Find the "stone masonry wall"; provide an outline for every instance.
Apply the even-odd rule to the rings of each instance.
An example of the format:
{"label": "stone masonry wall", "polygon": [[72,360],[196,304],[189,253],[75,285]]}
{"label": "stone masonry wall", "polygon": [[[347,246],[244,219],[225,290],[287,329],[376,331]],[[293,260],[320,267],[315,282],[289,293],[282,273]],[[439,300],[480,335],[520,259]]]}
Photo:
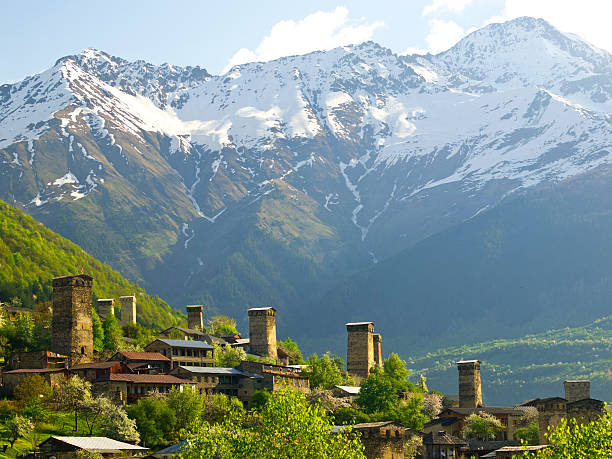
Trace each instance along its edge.
{"label": "stone masonry wall", "polygon": [[253,308],[248,310],[249,322],[249,342],[250,352],[257,355],[270,357],[276,360],[278,357],[277,351],[276,330],[276,325],[275,321],[276,311],[274,308]]}
{"label": "stone masonry wall", "polygon": [[188,318],[188,329],[198,330],[202,331],[204,327],[203,322],[203,305],[190,305],[186,307]]}
{"label": "stone masonry wall", "polygon": [[366,378],[375,362],[373,339],[374,324],[370,322],[366,323],[346,324],[348,337],[347,342],[347,372],[362,378]]}
{"label": "stone masonry wall", "polygon": [[52,351],[68,356],[69,365],[91,362],[93,357],[92,301],[92,295],[93,277],[84,275],[62,277],[53,279],[53,305],[52,328]]}
{"label": "stone masonry wall", "polygon": [[459,404],[460,408],[476,408],[482,406],[482,395],[480,371],[480,362],[476,360],[472,361],[459,362],[457,363],[459,375]]}
{"label": "stone masonry wall", "polygon": [[121,322],[123,325],[132,324],[136,323],[136,296],[120,296],[121,308]]}

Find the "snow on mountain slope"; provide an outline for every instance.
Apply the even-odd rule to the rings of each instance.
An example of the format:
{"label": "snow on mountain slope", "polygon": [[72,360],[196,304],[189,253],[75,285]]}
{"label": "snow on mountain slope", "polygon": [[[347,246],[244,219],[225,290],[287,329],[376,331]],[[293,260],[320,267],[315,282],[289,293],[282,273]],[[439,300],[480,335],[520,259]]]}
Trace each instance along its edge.
{"label": "snow on mountain slope", "polygon": [[[353,232],[368,252],[385,255],[417,240],[491,207],[518,190],[571,177],[611,161],[612,56],[570,35],[561,33],[542,20],[521,18],[502,24],[492,24],[467,36],[447,52],[432,56],[399,56],[372,42],[265,62],[236,66],[225,75],[213,76],[198,67],[154,66],[141,61],[129,62],[92,49],[60,59],[52,69],[16,84],[0,86],[0,170],[0,174],[12,174],[17,182],[37,170],[37,149],[51,127],[56,126],[67,154],[82,150],[88,155],[82,139],[75,146],[69,136],[86,133],[105,145],[103,156],[92,156],[79,174],[71,169],[55,171],[45,188],[28,186],[22,203],[42,207],[53,200],[78,199],[105,187],[103,172],[129,177],[139,168],[161,168],[176,181],[196,214],[209,224],[226,217],[240,204],[267,197],[279,179],[320,204],[321,211],[348,225],[341,232]],[[142,153],[151,143],[151,132],[165,139],[155,144],[160,156]],[[54,185],[56,179],[72,173],[77,181]],[[50,193],[54,186],[63,190]]]}

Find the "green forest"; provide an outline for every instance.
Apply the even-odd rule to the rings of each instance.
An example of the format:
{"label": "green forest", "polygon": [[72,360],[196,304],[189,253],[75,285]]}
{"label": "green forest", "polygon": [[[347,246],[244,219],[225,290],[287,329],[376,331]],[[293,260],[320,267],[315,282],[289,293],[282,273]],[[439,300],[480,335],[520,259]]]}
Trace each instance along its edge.
{"label": "green forest", "polygon": [[172,308],[160,298],[149,295],[139,286],[128,281],[117,272],[94,258],[78,246],[48,229],[40,223],[4,202],[0,201],[0,301],[9,302],[17,297],[23,307],[33,308],[35,304],[50,301],[52,293],[51,279],[55,277],[78,274],[82,272],[94,277],[93,295],[95,304],[97,298],[117,298],[121,295],[137,295],[137,320],[143,326],[153,328],[163,328],[184,322],[184,315]]}

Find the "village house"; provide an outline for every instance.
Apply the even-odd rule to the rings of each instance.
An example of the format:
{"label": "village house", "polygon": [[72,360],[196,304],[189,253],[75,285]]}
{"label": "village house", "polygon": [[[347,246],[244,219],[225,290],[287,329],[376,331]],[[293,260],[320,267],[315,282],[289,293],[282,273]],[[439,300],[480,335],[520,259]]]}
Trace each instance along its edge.
{"label": "village house", "polygon": [[168,393],[172,388],[177,387],[182,390],[182,386],[196,386],[193,382],[188,380],[179,378],[173,375],[152,374],[140,374],[108,373],[95,380],[93,384],[93,388],[96,393],[102,393],[106,394],[116,401],[125,404],[135,403],[141,398],[156,392],[163,394]]}
{"label": "village house", "polygon": [[467,457],[468,445],[467,441],[452,435],[447,434],[444,430],[437,432],[431,432],[424,435],[422,439],[422,455],[423,459],[444,459],[449,458],[462,459]]}
{"label": "village house", "polygon": [[147,373],[151,374],[160,373],[168,373],[171,369],[171,360],[167,357],[158,352],[118,352],[109,359],[109,361],[113,361],[122,362],[131,372],[138,373]]}
{"label": "village house", "polygon": [[43,351],[18,351],[12,353],[9,359],[10,368],[14,370],[20,369],[51,368],[66,368],[68,356],[47,350]]}
{"label": "village house", "polygon": [[157,339],[145,347],[146,352],[157,352],[171,360],[171,365],[173,369],[179,366],[214,366],[214,347],[202,341],[164,339]]}
{"label": "village house", "polygon": [[131,456],[137,454],[145,453],[148,448],[138,446],[122,442],[105,437],[78,437],[52,436],[47,439],[38,445],[38,452],[36,457],[46,458],[67,459],[76,457],[78,452],[96,453],[100,454],[104,457]]}
{"label": "village house", "polygon": [[[212,367],[185,367],[179,366],[171,371],[171,374],[184,379],[188,379],[195,383],[202,393],[209,395],[220,393],[230,396],[234,396],[240,398],[248,399],[253,396],[247,388],[253,387],[256,388],[261,387],[262,376],[251,374],[234,368]],[[254,379],[255,384],[242,384],[243,379]],[[241,388],[243,389],[242,394],[239,394]],[[245,398],[245,390],[248,391]]]}
{"label": "village house", "polygon": [[70,369],[70,373],[88,381],[92,383],[103,376],[108,374],[119,373],[125,373],[130,371],[121,362],[113,361],[107,361],[105,362],[99,362],[78,364],[71,367]]}
{"label": "village house", "polygon": [[40,375],[52,387],[58,387],[65,381],[68,376],[68,370],[63,368],[37,368],[35,369],[22,369],[6,371],[2,372],[2,384],[5,390],[9,393],[13,393],[15,387],[22,383],[26,377],[36,374]]}
{"label": "village house", "polygon": [[546,434],[549,426],[554,427],[559,425],[562,419],[575,419],[579,423],[587,423],[598,419],[601,415],[605,405],[603,401],[590,398],[590,381],[586,380],[566,380],[564,384],[565,397],[551,397],[542,399],[538,398],[530,401],[525,402],[520,406],[534,406],[538,411],[538,420],[540,436],[540,444],[547,444]]}

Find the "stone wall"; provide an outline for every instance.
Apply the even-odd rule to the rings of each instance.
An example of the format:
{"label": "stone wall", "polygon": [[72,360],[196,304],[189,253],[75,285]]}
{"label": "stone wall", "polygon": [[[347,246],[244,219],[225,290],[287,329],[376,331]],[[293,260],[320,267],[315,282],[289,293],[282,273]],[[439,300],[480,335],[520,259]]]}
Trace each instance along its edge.
{"label": "stone wall", "polygon": [[554,398],[539,400],[536,403],[536,407],[538,411],[539,437],[539,443],[543,445],[549,443],[544,435],[548,433],[548,427],[554,428],[560,424],[562,419],[567,417],[566,400],[559,397],[554,397]]}
{"label": "stone wall", "polygon": [[202,331],[204,327],[203,320],[203,305],[190,305],[186,307],[188,318],[188,328],[190,329]]}
{"label": "stone wall", "polygon": [[377,365],[382,366],[382,353],[381,346],[382,338],[380,334],[373,334],[373,344],[374,360],[374,364]]}
{"label": "stone wall", "polygon": [[347,342],[347,372],[362,378],[366,378],[375,362],[373,337],[374,325],[372,322],[364,322],[360,323],[350,323],[346,324],[348,337]]}
{"label": "stone wall", "polygon": [[564,381],[565,398],[568,402],[572,402],[576,401],[590,398],[590,380],[572,380],[570,381]]}
{"label": "stone wall", "polygon": [[271,308],[253,308],[248,310],[249,322],[249,326],[250,352],[257,355],[269,357],[276,360],[278,357],[277,351],[276,330],[275,315],[276,317],[276,309]]}
{"label": "stone wall", "polygon": [[120,296],[121,308],[121,322],[123,325],[132,324],[136,323],[136,296]]}
{"label": "stone wall", "polygon": [[91,362],[93,357],[92,301],[92,295],[93,277],[83,274],[76,276],[66,276],[53,279],[53,306],[51,347],[53,352],[68,356],[68,365]]}
{"label": "stone wall", "polygon": [[110,314],[115,315],[114,309],[115,301],[114,299],[97,299],[97,312],[101,320],[105,320],[109,313]]}
{"label": "stone wall", "polygon": [[462,361],[457,363],[459,375],[459,408],[475,408],[483,406],[482,399],[482,395],[480,371],[480,361],[476,360],[469,361]]}

